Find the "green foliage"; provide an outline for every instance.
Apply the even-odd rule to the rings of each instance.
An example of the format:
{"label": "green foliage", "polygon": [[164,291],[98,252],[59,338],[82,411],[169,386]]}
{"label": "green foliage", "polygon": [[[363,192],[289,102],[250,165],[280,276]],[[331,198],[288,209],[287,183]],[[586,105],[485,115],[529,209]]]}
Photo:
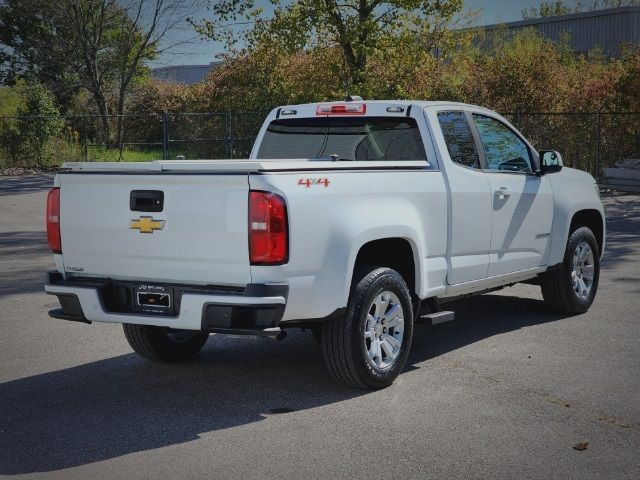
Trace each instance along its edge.
{"label": "green foliage", "polygon": [[92,146],[88,148],[87,156],[89,161],[114,161],[137,162],[141,162],[157,160],[161,160],[163,156],[163,152],[161,148],[140,150],[128,148],[118,149],[107,149],[102,146]]}
{"label": "green foliage", "polygon": [[[558,45],[541,37],[532,28],[513,35],[497,34],[492,36],[490,48],[478,42],[471,42],[468,32],[459,40],[460,47],[443,57],[411,47],[401,48],[388,47],[370,58],[366,76],[361,86],[349,93],[361,94],[366,98],[408,98],[430,100],[451,100],[481,104],[502,112],[529,111],[596,110],[616,102],[623,86],[617,78],[627,71],[625,102],[631,105],[629,98],[640,97],[640,88],[636,88],[635,79],[639,78],[633,58],[640,58],[640,53],[630,53],[621,61],[609,61],[601,57],[588,58],[573,53],[564,45]],[[133,97],[129,107],[133,112],[148,113],[163,111],[264,111],[278,105],[340,99],[346,94],[341,74],[346,67],[338,46],[314,48],[292,53],[278,49],[257,47],[250,51],[241,52],[210,73],[204,82],[191,86],[175,85],[152,81],[140,86]]]}
{"label": "green foliage", "polygon": [[[519,120],[523,131],[536,145],[561,149],[569,163],[584,169],[593,169],[595,164],[595,142],[596,114],[587,112],[626,110],[640,111],[640,49],[630,47],[623,58],[616,60],[591,54],[587,57],[570,51],[568,37],[558,45],[543,38],[532,28],[513,34],[501,30],[489,40],[470,42],[468,32],[459,41],[460,47],[442,57],[410,48],[406,50],[384,49],[370,58],[363,84],[353,94],[364,92],[365,98],[388,99],[449,100],[483,105]],[[342,73],[347,66],[339,46],[313,47],[300,52],[259,46],[239,53],[210,73],[205,81],[192,86],[176,85],[152,81],[138,87],[130,105],[131,111],[143,113],[194,111],[198,112],[255,111],[258,123],[264,112],[278,105],[341,99],[345,95]],[[613,162],[625,152],[637,152],[637,129],[634,116],[605,117],[627,119],[627,123],[603,123],[602,164]],[[573,115],[521,115],[516,112],[573,112]]]}
{"label": "green foliage", "polygon": [[[258,112],[254,115],[235,116],[231,126],[234,132],[241,131],[248,144],[267,110],[279,105],[342,99],[347,91],[373,99],[449,100],[478,104],[520,118],[516,112],[589,112],[625,110],[640,111],[640,49],[631,46],[619,60],[591,53],[587,57],[570,51],[568,38],[557,44],[543,38],[532,29],[512,34],[503,29],[485,40],[475,31],[447,32],[447,42],[458,46],[444,50],[426,50],[405,37],[406,43],[399,42],[398,37],[382,39],[370,53],[359,85],[345,87],[345,73],[349,70],[342,46],[324,39],[300,50],[275,41],[260,40],[249,48],[237,51],[222,65],[214,69],[203,82],[190,86],[161,82],[150,79],[137,83],[126,105],[128,113],[150,115],[142,119],[133,118],[124,125],[125,141],[161,143],[161,127],[157,119],[160,112]],[[12,121],[0,121],[0,158],[19,163],[42,163],[83,158],[77,133],[85,131],[82,124],[66,128],[59,123]],[[569,116],[531,115],[521,125],[524,133],[537,143],[561,149],[569,162],[584,168],[594,167],[594,149],[595,113]],[[193,119],[171,122],[172,140],[183,139],[175,151],[197,159],[202,150],[191,150],[190,138],[225,137],[216,130],[224,121]],[[50,96],[39,86],[26,90],[24,86],[0,91],[0,98],[12,98],[12,111],[40,115],[55,113]],[[159,146],[144,150],[92,147],[90,143],[105,143],[98,117],[88,122],[88,157],[97,160],[160,157]],[[601,140],[602,152],[618,152],[609,156],[617,158],[625,152],[637,151],[638,134],[631,115],[628,124],[602,123],[607,132],[625,133]],[[83,114],[90,102],[77,104],[78,112]],[[110,130],[118,131],[113,123]]]}
{"label": "green foliage", "polygon": [[[224,42],[232,49],[240,38],[246,43],[246,53],[250,54],[271,51],[277,54],[293,55],[316,49],[330,50],[342,68],[337,72],[344,91],[354,89],[363,93],[367,91],[367,79],[371,74],[371,66],[375,61],[400,52],[405,56],[422,56],[436,48],[446,50],[456,46],[449,26],[462,10],[462,0],[344,0],[340,2],[333,0],[298,0],[287,2],[272,0],[275,10],[272,18],[255,20],[260,12],[253,0],[216,0],[210,2],[211,18],[195,24],[197,31],[206,38]],[[242,21],[251,22],[252,27],[238,32],[234,25]]]}
{"label": "green foliage", "polygon": [[[383,49],[370,59],[362,85],[350,93],[378,99],[406,98],[430,100],[452,100],[479,104],[504,112],[527,111],[597,111],[602,108],[640,109],[640,49],[629,49],[622,59],[612,60],[602,57],[577,55],[568,49],[568,39],[559,45],[543,38],[531,28],[508,36],[505,31],[492,36],[490,47],[477,42],[470,42],[468,31],[459,42],[459,48],[440,58],[426,51]],[[265,111],[278,105],[340,99],[345,95],[342,73],[347,67],[339,46],[311,48],[301,52],[288,52],[284,49],[260,47],[241,52],[211,72],[205,81],[192,86],[177,85],[149,80],[137,88],[129,105],[130,111],[138,113],[155,113],[163,111]]]}
{"label": "green foliage", "polygon": [[25,102],[25,81],[20,81],[12,87],[4,87],[0,86],[0,117],[7,116],[13,116],[17,114],[19,108],[23,106]]}
{"label": "green foliage", "polygon": [[21,78],[46,85],[53,93],[59,105],[65,105],[81,85],[82,58],[74,40],[75,32],[66,10],[55,0],[6,0],[0,3],[0,83],[12,84]]}
{"label": "green foliage", "polygon": [[0,3],[0,83],[12,84],[22,77],[32,83],[42,83],[53,93],[58,106],[65,112],[80,92],[90,92],[93,103],[92,107],[105,116],[112,111],[120,113],[131,86],[141,81],[147,73],[144,62],[156,58],[160,34],[155,31],[160,25],[162,15],[168,16],[173,14],[169,7],[179,1],[151,0],[7,0]]}
{"label": "green foliage", "polygon": [[53,95],[42,84],[33,84],[26,88],[24,104],[17,108],[17,117],[3,121],[0,130],[0,147],[12,159],[13,163],[34,164],[49,164],[60,150],[54,146],[59,145],[58,136],[62,131],[63,125],[59,111],[55,105]]}
{"label": "green foliage", "polygon": [[59,117],[60,113],[54,102],[52,94],[42,84],[35,84],[28,87],[26,97],[26,102],[24,106],[18,109],[18,117],[19,115],[18,127],[25,140],[40,145],[44,144],[50,137],[57,135],[62,127],[61,121]]}
{"label": "green foliage", "polygon": [[618,63],[618,75],[614,77],[615,85],[615,97],[611,103],[615,103],[621,109],[631,111],[640,111],[640,46],[636,45],[634,46],[629,46],[625,51],[622,58]]}

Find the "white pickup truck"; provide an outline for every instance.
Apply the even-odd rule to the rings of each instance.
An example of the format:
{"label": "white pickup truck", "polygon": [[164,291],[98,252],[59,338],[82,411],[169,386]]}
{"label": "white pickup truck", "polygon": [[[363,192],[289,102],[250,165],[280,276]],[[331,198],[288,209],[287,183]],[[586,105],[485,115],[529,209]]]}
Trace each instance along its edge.
{"label": "white pickup truck", "polygon": [[121,323],[130,346],[147,360],[177,361],[193,357],[203,346],[210,333],[259,335],[283,339],[287,328],[310,328],[321,343],[328,370],[337,381],[361,388],[380,388],[391,384],[404,367],[412,339],[413,323],[422,319],[436,322],[451,319],[453,313],[440,310],[441,303],[461,296],[486,292],[519,282],[539,283],[545,301],[554,309],[571,314],[586,312],[595,298],[605,237],[604,214],[596,183],[589,174],[562,166],[561,156],[555,151],[536,151],[510,123],[495,112],[475,106],[448,102],[392,101],[364,101],[358,98],[340,102],[285,106],[273,110],[264,121],[249,160],[155,161],[148,163],[64,163],[48,196],[46,219],[48,240],[58,269],[47,276],[46,292],[57,296],[62,307],[48,312],[55,318],[89,323],[93,321]]}

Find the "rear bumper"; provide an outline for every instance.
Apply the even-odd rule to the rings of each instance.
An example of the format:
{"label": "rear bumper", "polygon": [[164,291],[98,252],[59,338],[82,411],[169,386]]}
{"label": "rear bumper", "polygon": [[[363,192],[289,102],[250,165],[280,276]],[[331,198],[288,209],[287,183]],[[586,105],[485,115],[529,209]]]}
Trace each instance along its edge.
{"label": "rear bumper", "polygon": [[245,287],[225,292],[223,288],[181,285],[175,287],[179,295],[179,307],[173,316],[130,311],[114,311],[113,303],[106,295],[114,286],[123,284],[108,280],[80,279],[66,280],[57,272],[50,272],[45,287],[46,293],[58,296],[62,308],[50,310],[49,315],[54,318],[87,323],[96,322],[139,324],[190,330],[218,331],[226,333],[243,333],[258,332],[277,327],[284,313],[288,294],[288,285],[266,285],[250,284]]}

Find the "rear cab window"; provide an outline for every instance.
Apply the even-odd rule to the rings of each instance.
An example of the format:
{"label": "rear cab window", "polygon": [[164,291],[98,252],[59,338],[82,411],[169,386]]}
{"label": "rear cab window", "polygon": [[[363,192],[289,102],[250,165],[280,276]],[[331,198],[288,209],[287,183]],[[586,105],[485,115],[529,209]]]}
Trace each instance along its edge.
{"label": "rear cab window", "polygon": [[322,117],[313,118],[274,119],[267,128],[257,154],[257,159],[285,159],[308,158],[316,159],[336,157],[339,161],[427,161],[423,140],[415,119],[410,117]]}
{"label": "rear cab window", "polygon": [[452,161],[458,164],[469,168],[480,169],[480,161],[473,134],[467,119],[466,114],[462,111],[442,111],[437,114],[439,123],[444,137],[448,152]]}

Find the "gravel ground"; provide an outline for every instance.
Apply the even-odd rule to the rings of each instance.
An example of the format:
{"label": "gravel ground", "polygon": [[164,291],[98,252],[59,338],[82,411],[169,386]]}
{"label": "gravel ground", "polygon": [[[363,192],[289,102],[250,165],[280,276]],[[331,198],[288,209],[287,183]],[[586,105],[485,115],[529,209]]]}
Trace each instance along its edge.
{"label": "gravel ground", "polygon": [[[101,324],[85,325],[49,319],[45,311],[56,306],[56,299],[42,293],[43,274],[53,266],[43,231],[43,207],[51,176],[0,177],[0,475],[52,478],[290,479],[313,478],[555,478],[640,479],[640,196],[606,196],[608,237],[598,297],[588,314],[567,318],[547,311],[537,287],[522,285],[455,304],[456,322],[433,327],[417,326],[411,355],[406,370],[392,387],[378,392],[361,392],[335,386],[325,371],[320,350],[310,334],[293,332],[284,342],[212,336],[198,362],[178,365],[155,365],[132,354],[118,325]],[[573,446],[587,442],[587,449],[578,452]]]}

